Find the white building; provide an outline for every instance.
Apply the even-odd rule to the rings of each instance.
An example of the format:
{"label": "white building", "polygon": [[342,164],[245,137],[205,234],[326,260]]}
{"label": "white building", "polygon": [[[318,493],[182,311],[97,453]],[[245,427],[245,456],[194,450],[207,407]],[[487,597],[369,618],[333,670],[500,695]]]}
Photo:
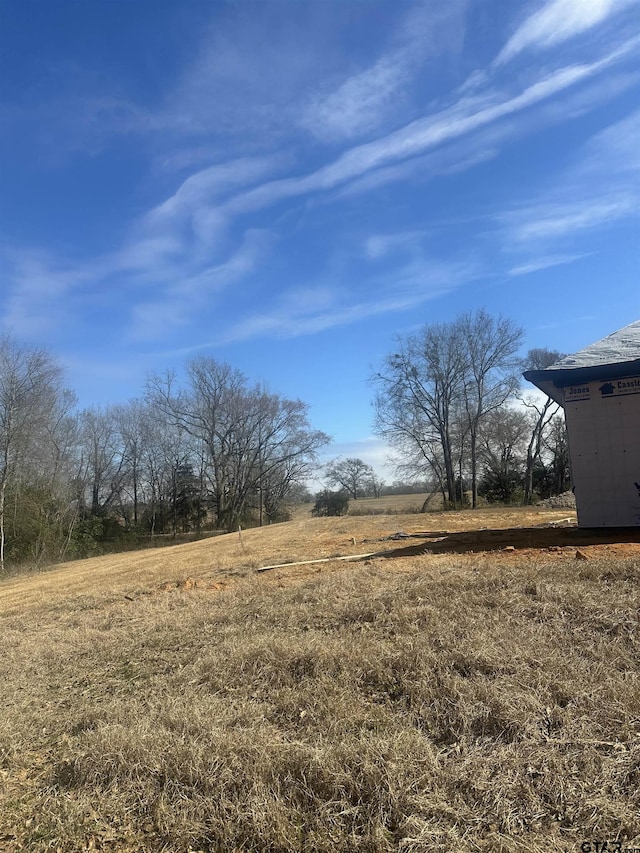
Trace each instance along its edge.
{"label": "white building", "polygon": [[640,320],[628,326],[543,370],[526,371],[524,377],[564,406],[579,527],[640,526]]}

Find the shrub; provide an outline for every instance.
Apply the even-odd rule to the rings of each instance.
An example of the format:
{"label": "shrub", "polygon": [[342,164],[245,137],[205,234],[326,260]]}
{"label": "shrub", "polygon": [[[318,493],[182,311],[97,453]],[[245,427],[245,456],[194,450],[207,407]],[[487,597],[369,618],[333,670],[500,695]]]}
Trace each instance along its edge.
{"label": "shrub", "polygon": [[333,492],[326,490],[317,494],[315,504],[312,510],[312,514],[316,516],[340,516],[344,515],[348,512],[349,504],[348,496],[343,492]]}
{"label": "shrub", "polygon": [[522,471],[516,470],[509,472],[502,472],[487,470],[481,480],[478,487],[478,493],[490,503],[497,503],[512,504],[521,502],[523,495],[522,482],[523,478]]}

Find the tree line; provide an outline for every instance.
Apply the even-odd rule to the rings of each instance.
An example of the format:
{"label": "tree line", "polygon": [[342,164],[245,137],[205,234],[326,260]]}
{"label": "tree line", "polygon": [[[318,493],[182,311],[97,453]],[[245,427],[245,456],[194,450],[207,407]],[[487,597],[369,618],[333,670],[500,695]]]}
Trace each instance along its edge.
{"label": "tree line", "polygon": [[[407,493],[411,482],[430,494],[424,508],[439,492],[446,507],[477,506],[479,496],[489,501],[530,504],[533,500],[561,493],[570,487],[569,453],[562,409],[551,399],[522,390],[522,374],[525,370],[546,368],[564,356],[558,351],[539,348],[529,350],[524,357],[519,357],[524,331],[508,318],[492,316],[481,310],[460,315],[453,322],[426,325],[416,334],[397,339],[397,348],[385,357],[381,369],[373,375],[376,432],[391,446],[401,493]],[[337,458],[324,467],[324,482],[353,500],[399,492],[382,481],[372,467],[359,458]]]}
{"label": "tree line", "polygon": [[317,452],[330,441],[329,436],[311,426],[307,404],[278,395],[261,384],[251,384],[242,372],[208,357],[198,357],[187,364],[183,382],[170,372],[150,378],[142,396],[119,405],[95,406],[78,411],[75,395],[64,387],[62,370],[47,351],[23,346],[8,336],[0,338],[0,565],[27,560],[34,563],[80,556],[99,551],[102,543],[121,539],[124,548],[139,538],[201,530],[204,525],[228,532],[240,524],[273,522],[285,517],[284,505],[294,489],[310,477],[317,463]]}
{"label": "tree line", "polygon": [[[311,426],[307,404],[281,396],[227,364],[201,355],[187,363],[182,379],[173,372],[151,375],[140,397],[123,403],[78,409],[74,393],[64,387],[62,369],[46,350],[23,346],[6,334],[0,341],[0,563],[28,561],[34,564],[96,553],[116,543],[129,548],[142,539],[212,529],[229,532],[241,525],[268,523],[287,519],[287,505],[296,496],[309,496],[305,486],[318,469],[318,453],[331,439]],[[399,480],[442,495],[445,506],[477,505],[478,499],[523,503],[564,491],[569,486],[569,462],[564,420],[555,402],[521,392],[521,373],[528,368],[542,369],[561,357],[561,353],[537,348],[518,358],[524,332],[510,320],[481,311],[460,315],[452,322],[426,325],[417,333],[397,340],[397,346],[373,377],[376,432],[392,447]],[[356,458],[334,459],[322,468],[326,484],[353,499],[399,490],[399,485],[386,486],[371,466]]]}
{"label": "tree line", "polygon": [[441,494],[446,505],[454,507],[470,502],[475,509],[480,493],[490,500],[531,502],[535,496],[545,496],[566,491],[570,482],[568,448],[561,408],[548,398],[541,403],[535,395],[521,391],[521,374],[526,369],[544,369],[564,356],[559,352],[540,348],[530,350],[524,358],[518,357],[525,332],[511,320],[481,310],[460,315],[452,322],[426,325],[416,334],[398,339],[395,351],[387,355],[381,369],[371,378],[376,390],[374,405],[376,430],[395,451],[397,470],[406,476],[422,476]]}
{"label": "tree line", "polygon": [[[524,357],[520,357],[524,331],[509,319],[479,311],[463,314],[449,323],[427,324],[418,333],[397,339],[397,348],[385,357],[381,369],[370,378],[375,389],[375,430],[394,450],[392,459],[401,487],[387,486],[370,466],[359,458],[333,459],[323,469],[325,483],[352,500],[408,491],[411,483],[419,483],[418,488],[429,493],[424,509],[438,493],[447,507],[477,506],[479,496],[491,502],[527,503],[566,491],[570,486],[569,454],[563,412],[553,400],[522,390],[522,372],[531,369],[544,369],[565,356],[558,351],[539,348],[529,350]],[[320,495],[326,503],[327,492]]]}

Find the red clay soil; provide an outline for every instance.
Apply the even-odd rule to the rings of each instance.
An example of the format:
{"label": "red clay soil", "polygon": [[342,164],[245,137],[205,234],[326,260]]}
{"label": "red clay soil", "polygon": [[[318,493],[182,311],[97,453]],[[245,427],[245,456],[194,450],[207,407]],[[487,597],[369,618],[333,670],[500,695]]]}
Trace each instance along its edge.
{"label": "red clay soil", "polygon": [[461,531],[457,532],[433,532],[416,533],[402,537],[402,545],[396,548],[381,548],[379,556],[390,558],[413,556],[426,554],[500,552],[516,554],[520,556],[542,552],[566,554],[571,551],[581,551],[585,556],[596,555],[640,556],[640,528],[581,529],[575,526],[541,526]]}

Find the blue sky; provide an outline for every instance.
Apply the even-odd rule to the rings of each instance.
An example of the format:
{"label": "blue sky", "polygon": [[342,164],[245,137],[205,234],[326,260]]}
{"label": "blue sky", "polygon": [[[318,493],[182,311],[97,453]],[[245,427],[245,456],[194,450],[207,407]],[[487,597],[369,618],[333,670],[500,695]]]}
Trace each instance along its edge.
{"label": "blue sky", "polygon": [[199,352],[224,360],[280,392],[309,402],[313,425],[335,436],[330,455],[356,455],[375,463],[385,452],[372,435],[371,388],[366,380],[400,335],[480,307],[512,318],[526,329],[525,346],[574,351],[639,318],[640,6],[636,0],[432,0],[421,2],[362,0],[90,0],[0,0],[0,327],[24,341],[46,346],[59,358],[82,405],[123,401],[141,393],[147,372],[177,366]]}

